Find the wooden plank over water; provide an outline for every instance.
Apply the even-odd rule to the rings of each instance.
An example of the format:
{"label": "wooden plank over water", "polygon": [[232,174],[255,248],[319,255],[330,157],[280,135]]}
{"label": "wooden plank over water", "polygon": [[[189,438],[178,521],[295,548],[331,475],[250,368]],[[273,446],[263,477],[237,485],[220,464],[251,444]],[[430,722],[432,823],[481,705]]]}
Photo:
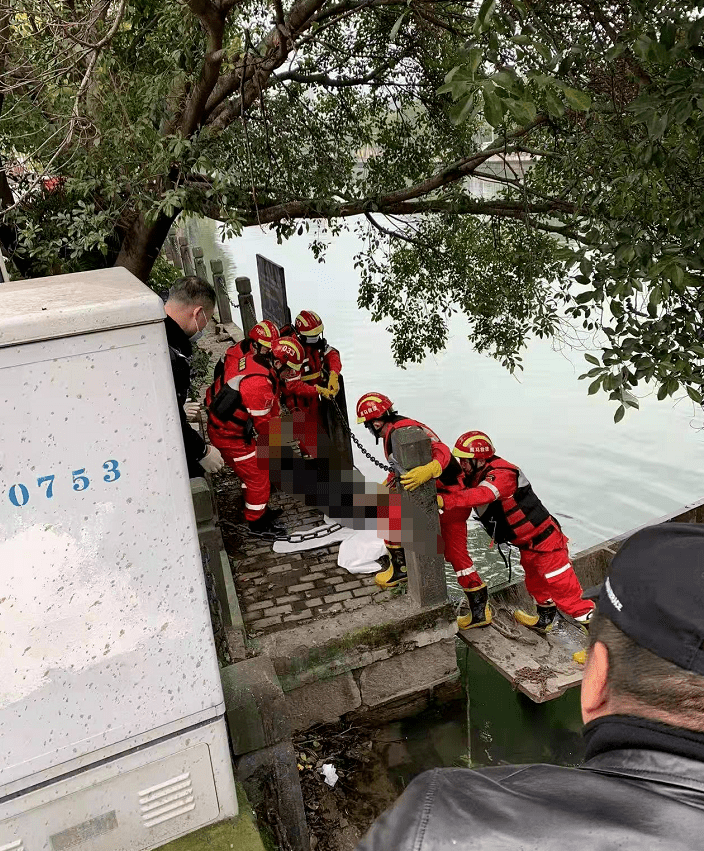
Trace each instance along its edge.
{"label": "wooden plank over water", "polygon": [[573,661],[573,653],[587,647],[588,639],[578,629],[561,621],[554,633],[543,636],[517,624],[505,609],[494,612],[494,622],[489,627],[458,631],[458,636],[503,675],[512,685],[538,704],[560,696],[569,688],[581,684],[583,666]]}
{"label": "wooden plank over water", "polygon": [[[503,675],[511,684],[535,702],[544,702],[560,696],[569,688],[581,684],[583,667],[572,659],[574,652],[586,648],[588,640],[579,629],[562,620],[558,629],[546,636],[541,636],[517,624],[512,617],[511,610],[521,607],[532,611],[533,604],[523,584],[513,583],[491,591],[491,602],[494,613],[494,622],[490,627],[458,632],[458,636]],[[623,542],[638,529],[634,529],[573,556],[575,573],[585,588],[603,581],[608,571],[611,560]],[[669,521],[704,523],[704,500],[700,500],[668,515],[654,520],[638,528]]]}

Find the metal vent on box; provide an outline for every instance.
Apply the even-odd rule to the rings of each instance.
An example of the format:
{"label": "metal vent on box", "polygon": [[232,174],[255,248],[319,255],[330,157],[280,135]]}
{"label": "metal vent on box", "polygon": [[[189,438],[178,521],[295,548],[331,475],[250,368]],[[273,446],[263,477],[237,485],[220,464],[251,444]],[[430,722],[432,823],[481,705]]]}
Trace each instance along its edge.
{"label": "metal vent on box", "polygon": [[193,789],[189,771],[162,783],[139,792],[139,800],[143,823],[149,828],[191,811],[195,809]]}

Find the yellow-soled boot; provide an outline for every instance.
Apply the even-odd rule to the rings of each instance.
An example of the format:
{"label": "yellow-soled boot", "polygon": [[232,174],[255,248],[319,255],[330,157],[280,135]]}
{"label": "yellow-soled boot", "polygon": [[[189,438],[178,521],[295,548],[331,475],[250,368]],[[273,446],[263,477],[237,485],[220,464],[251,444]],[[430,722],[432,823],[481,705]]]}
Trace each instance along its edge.
{"label": "yellow-soled boot", "polygon": [[375,575],[375,583],[382,588],[392,588],[397,586],[401,583],[407,581],[407,571],[404,548],[400,547],[387,546],[390,559],[390,566],[385,570]]}
{"label": "yellow-soled boot", "polygon": [[540,633],[545,634],[551,630],[557,610],[555,603],[551,603],[543,605],[537,604],[537,615],[532,615],[527,613],[521,609],[514,611],[514,619],[520,624]]}
{"label": "yellow-soled boot", "polygon": [[485,582],[482,585],[471,589],[464,589],[466,595],[470,606],[470,613],[466,615],[457,618],[458,629],[462,630],[487,626],[492,622],[492,614],[490,606],[488,602],[488,589]]}

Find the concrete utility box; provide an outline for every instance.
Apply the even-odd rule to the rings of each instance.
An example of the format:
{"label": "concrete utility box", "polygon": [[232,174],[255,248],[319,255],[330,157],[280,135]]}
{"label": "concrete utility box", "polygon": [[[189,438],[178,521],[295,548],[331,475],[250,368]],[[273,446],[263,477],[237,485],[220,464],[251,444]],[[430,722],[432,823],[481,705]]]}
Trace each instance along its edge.
{"label": "concrete utility box", "polygon": [[153,848],[208,823],[235,815],[237,806],[224,718],[224,704],[209,615],[160,299],[126,270],[115,269],[4,284],[0,288],[0,403],[2,418],[0,446],[0,850],[5,851],[135,851]]}

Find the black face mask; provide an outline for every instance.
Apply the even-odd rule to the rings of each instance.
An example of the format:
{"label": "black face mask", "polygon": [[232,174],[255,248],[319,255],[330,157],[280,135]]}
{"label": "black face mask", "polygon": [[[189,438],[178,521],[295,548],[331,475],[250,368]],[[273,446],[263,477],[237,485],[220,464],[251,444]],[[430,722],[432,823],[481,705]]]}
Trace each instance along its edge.
{"label": "black face mask", "polygon": [[377,446],[380,439],[381,433],[374,428],[372,421],[368,421],[364,423],[364,427],[374,436]]}

